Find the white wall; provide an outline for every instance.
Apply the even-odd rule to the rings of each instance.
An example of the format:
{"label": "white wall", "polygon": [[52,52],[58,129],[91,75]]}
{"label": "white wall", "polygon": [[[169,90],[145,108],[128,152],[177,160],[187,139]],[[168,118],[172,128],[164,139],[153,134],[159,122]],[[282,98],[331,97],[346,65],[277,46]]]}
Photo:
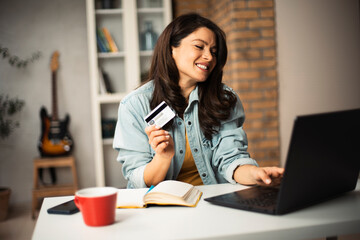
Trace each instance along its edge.
{"label": "white wall", "polygon": [[275,0],[276,20],[277,29],[276,31],[277,37],[280,109],[281,161],[284,165],[288,148],[294,117],[298,115],[356,108],[360,108],[360,47],[359,0]]}
{"label": "white wall", "polygon": [[[50,59],[53,51],[58,50],[60,54],[60,65],[57,76],[59,117],[63,118],[67,112],[71,118],[70,131],[74,138],[75,144],[74,153],[77,163],[80,187],[95,186],[93,149],[91,122],[90,98],[87,48],[86,15],[85,1],[61,0],[34,0],[30,1],[18,0],[0,1],[0,44],[4,47],[8,47],[11,53],[27,59],[34,52],[38,50],[43,54],[41,59],[31,64],[25,69],[18,69],[9,65],[5,59],[0,58],[0,94],[5,94],[25,100],[26,104],[23,110],[18,116],[21,125],[9,139],[5,140],[0,139],[0,186],[10,186],[13,192],[11,199],[11,203],[30,203],[33,180],[33,158],[38,156],[37,143],[40,136],[40,121],[39,114],[40,108],[43,104],[51,113],[51,82]],[[67,181],[71,179],[71,175],[64,168],[57,172],[61,181]]]}

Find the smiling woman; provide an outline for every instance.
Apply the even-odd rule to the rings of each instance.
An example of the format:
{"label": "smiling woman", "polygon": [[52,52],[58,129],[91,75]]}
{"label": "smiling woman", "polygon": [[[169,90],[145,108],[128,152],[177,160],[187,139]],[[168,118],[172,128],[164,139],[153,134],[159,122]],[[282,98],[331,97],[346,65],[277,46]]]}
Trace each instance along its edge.
{"label": "smiling woman", "polygon": [[[215,24],[209,20],[197,14],[186,14],[177,18],[167,26],[159,38],[155,48],[147,82],[124,98],[120,103],[113,147],[119,151],[118,161],[122,163],[123,173],[128,182],[128,188],[139,188],[155,185],[165,180],[176,180],[186,182],[194,185],[224,183],[226,182],[248,184],[270,184],[272,179],[280,179],[284,169],[278,168],[258,168],[255,160],[250,157],[247,151],[247,140],[246,135],[242,127],[245,119],[243,107],[240,100],[233,90],[222,83],[223,71],[227,57],[227,46],[224,32]],[[164,100],[177,115],[162,128],[155,125],[148,126],[143,119]]]}

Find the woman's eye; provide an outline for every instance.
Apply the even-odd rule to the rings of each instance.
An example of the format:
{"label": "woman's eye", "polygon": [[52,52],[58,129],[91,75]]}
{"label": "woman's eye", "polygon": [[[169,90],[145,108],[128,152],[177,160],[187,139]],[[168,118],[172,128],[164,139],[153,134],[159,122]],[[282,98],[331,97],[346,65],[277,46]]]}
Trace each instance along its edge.
{"label": "woman's eye", "polygon": [[203,47],[198,45],[195,45],[195,47],[199,49],[203,49]]}

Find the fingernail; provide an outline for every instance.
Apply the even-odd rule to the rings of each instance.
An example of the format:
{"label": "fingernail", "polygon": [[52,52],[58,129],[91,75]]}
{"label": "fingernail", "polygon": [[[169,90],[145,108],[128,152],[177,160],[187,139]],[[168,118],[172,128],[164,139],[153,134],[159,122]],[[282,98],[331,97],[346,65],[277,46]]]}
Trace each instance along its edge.
{"label": "fingernail", "polygon": [[156,125],[155,126],[156,129],[160,129],[160,127]]}
{"label": "fingernail", "polygon": [[267,184],[270,184],[271,182],[270,178],[269,180],[268,178],[266,181]]}

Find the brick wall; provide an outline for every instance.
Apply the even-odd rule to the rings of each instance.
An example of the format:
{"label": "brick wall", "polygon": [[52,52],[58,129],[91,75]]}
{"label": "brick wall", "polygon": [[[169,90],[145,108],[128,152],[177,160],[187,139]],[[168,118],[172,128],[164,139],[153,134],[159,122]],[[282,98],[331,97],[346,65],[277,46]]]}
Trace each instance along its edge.
{"label": "brick wall", "polygon": [[274,0],[173,0],[174,16],[190,12],[196,12],[205,17],[209,18],[219,25],[226,33],[229,53],[228,60],[224,73],[224,82],[235,90],[238,94],[245,108],[246,120],[244,127],[249,139],[249,150],[251,157],[257,160],[261,166],[279,165],[280,159],[279,130],[278,105],[278,85],[276,63],[275,27],[274,8]]}

